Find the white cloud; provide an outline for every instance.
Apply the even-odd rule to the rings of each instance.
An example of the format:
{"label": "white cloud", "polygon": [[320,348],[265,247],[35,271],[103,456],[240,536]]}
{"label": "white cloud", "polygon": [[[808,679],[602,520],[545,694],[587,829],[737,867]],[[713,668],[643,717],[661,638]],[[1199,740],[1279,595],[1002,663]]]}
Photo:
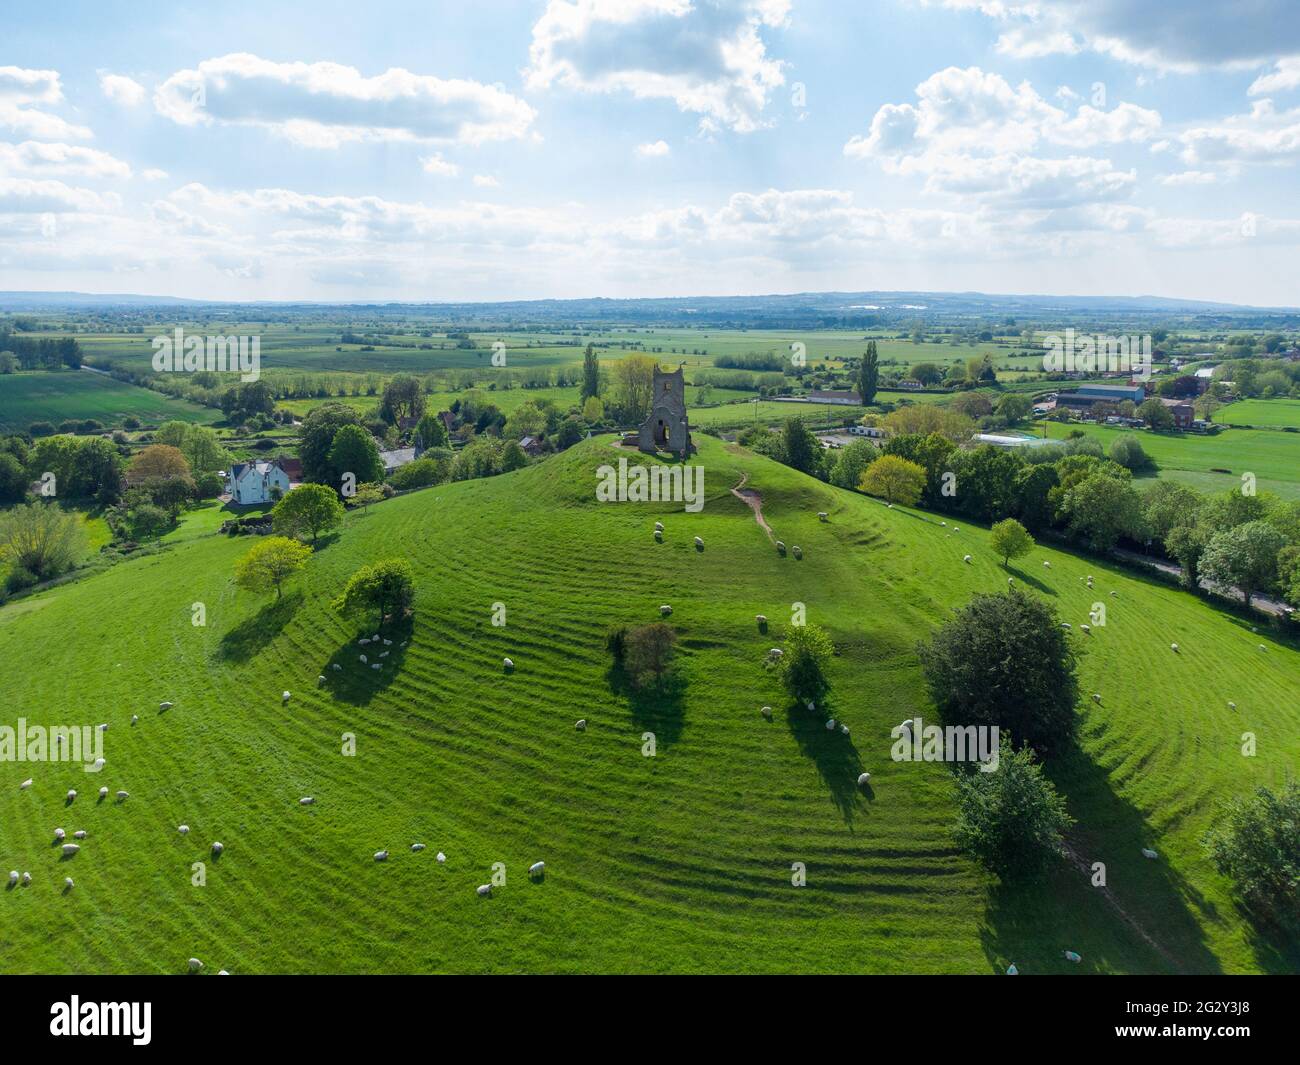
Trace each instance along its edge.
{"label": "white cloud", "polygon": [[1249,3],[1223,3],[1218,0],[1180,0],[1174,3],[1155,3],[1150,0],[936,0],[948,8],[979,10],[1005,27],[998,41],[998,50],[1019,59],[1054,54],[1075,54],[1086,49],[1159,70],[1190,72],[1209,67],[1240,67],[1300,54],[1300,20],[1296,20],[1293,0],[1253,0]]}
{"label": "white cloud", "polygon": [[663,139],[652,142],[642,143],[636,147],[635,151],[638,156],[648,158],[664,157],[669,155],[671,151],[670,147]]}
{"label": "white cloud", "polygon": [[126,107],[136,107],[145,101],[147,93],[143,85],[128,76],[113,74],[103,74],[100,78],[100,87],[105,96],[112,101]]}
{"label": "white cloud", "polygon": [[101,194],[88,189],[72,187],[60,181],[4,177],[0,175],[0,214],[42,212],[63,213],[88,212],[106,212],[116,210],[121,204],[115,194]]}
{"label": "white cloud", "polygon": [[1219,179],[1217,174],[1213,172],[1192,170],[1165,175],[1159,178],[1160,184],[1173,187],[1205,185],[1217,183]]}
{"label": "white cloud", "polygon": [[536,114],[526,102],[501,88],[465,79],[442,79],[393,67],[376,77],[364,77],[357,69],[333,63],[276,63],[244,52],[205,60],[197,68],[177,71],[155,90],[154,103],[159,113],[180,124],[221,123],[265,127],[301,146],[332,149],[345,142],[361,140],[400,140],[472,144],[523,137]]}
{"label": "white cloud", "polygon": [[156,168],[149,168],[142,171],[141,175],[145,180],[154,181],[163,180],[168,177],[168,173],[162,169]]}
{"label": "white cloud", "polygon": [[680,111],[699,114],[705,131],[723,127],[746,133],[764,125],[762,115],[773,90],[784,83],[783,62],[769,56],[761,31],[785,26],[790,0],[617,0],[551,0],[534,26],[527,77],[529,86],[539,90],[556,84],[592,93],[627,92],[640,99],[671,99]]}
{"label": "white cloud", "polygon": [[479,174],[473,177],[473,183],[476,187],[489,188],[496,188],[500,186],[498,179],[490,175]]}
{"label": "white cloud", "polygon": [[1183,147],[1182,158],[1189,165],[1204,162],[1257,163],[1293,164],[1300,160],[1300,108],[1278,112],[1270,99],[1257,100],[1249,114],[1230,117],[1214,124],[1191,127],[1178,136]]}
{"label": "white cloud", "polygon": [[105,152],[90,148],[57,143],[26,141],[18,144],[0,143],[0,171],[37,175],[72,175],[96,178],[130,178],[132,171],[127,163]]}
{"label": "white cloud", "polygon": [[1273,72],[1259,77],[1251,85],[1248,90],[1249,95],[1257,95],[1295,89],[1300,86],[1300,57],[1288,57],[1278,61]]}
{"label": "white cloud", "polygon": [[440,153],[435,153],[421,160],[423,172],[438,176],[453,177],[458,175],[460,169],[458,165],[444,159]]}
{"label": "white cloud", "polygon": [[28,105],[48,106],[59,103],[63,99],[59,72],[51,70],[26,69],[15,66],[2,66],[0,70],[0,126],[6,126],[19,133],[43,139],[78,139],[91,137],[91,131],[85,127],[72,125],[60,117],[43,110],[33,108]]}

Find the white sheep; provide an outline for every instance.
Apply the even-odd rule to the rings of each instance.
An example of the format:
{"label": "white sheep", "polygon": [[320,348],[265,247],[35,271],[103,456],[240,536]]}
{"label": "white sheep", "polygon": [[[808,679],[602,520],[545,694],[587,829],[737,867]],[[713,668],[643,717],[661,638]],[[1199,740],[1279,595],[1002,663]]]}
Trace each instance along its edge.
{"label": "white sheep", "polygon": [[359,661],[364,664],[368,663],[368,658],[364,653],[359,656]]}
{"label": "white sheep", "polygon": [[188,834],[190,830],[189,826],[186,824],[182,824],[177,827],[178,833],[184,835]]}
{"label": "white sheep", "polygon": [[[95,771],[101,770],[105,763],[105,759],[102,757],[97,757],[93,763],[93,767]],[[106,794],[106,788],[101,794]]]}
{"label": "white sheep", "polygon": [[839,729],[842,734],[846,736],[850,734],[848,726],[841,723]]}
{"label": "white sheep", "polygon": [[191,957],[189,958],[187,963],[189,971],[193,973],[197,972],[205,966],[203,964],[199,959]]}
{"label": "white sheep", "polygon": [[71,802],[75,800],[77,796],[77,793],[75,789],[70,789],[68,792],[66,797],[68,802]]}
{"label": "white sheep", "polygon": [[481,897],[486,897],[491,895],[492,891],[492,884],[484,884],[477,887],[476,892]]}
{"label": "white sheep", "polygon": [[1009,965],[1006,971],[1006,975],[1019,975],[1017,966],[1013,963]]}
{"label": "white sheep", "polygon": [[786,549],[786,545],[783,541],[777,540],[775,545],[779,553],[784,553]]}
{"label": "white sheep", "polygon": [[282,705],[287,703],[291,699],[291,694],[288,690],[282,691]]}
{"label": "white sheep", "polygon": [[773,659],[779,659],[783,657],[783,650],[780,648],[771,648],[769,651],[769,657]]}
{"label": "white sheep", "polygon": [[545,870],[545,865],[544,861],[539,861],[529,866],[528,872],[531,877],[537,877],[542,875]]}
{"label": "white sheep", "polygon": [[108,723],[103,723],[99,726],[101,732],[106,732],[109,727]]}
{"label": "white sheep", "polygon": [[766,705],[760,708],[760,712],[763,717],[770,720],[772,717],[772,706]]}
{"label": "white sheep", "polygon": [[104,786],[99,789],[98,795],[101,800],[106,798],[108,796],[109,790],[107,786]]}
{"label": "white sheep", "polygon": [[118,790],[116,793],[116,798],[119,802],[123,802],[129,798],[129,793],[125,790]]}
{"label": "white sheep", "polygon": [[768,618],[764,615],[759,614],[755,615],[755,619],[756,623],[760,626],[766,625]]}
{"label": "white sheep", "polygon": [[437,863],[445,863],[446,859],[446,854],[440,851],[435,856]]}
{"label": "white sheep", "polygon": [[139,719],[138,715],[133,714],[131,720],[131,724],[133,725],[137,724]]}
{"label": "white sheep", "polygon": [[1008,585],[1013,587],[1014,583],[1014,578],[1009,577],[1008,580]]}
{"label": "white sheep", "polygon": [[1093,693],[1092,698],[1094,702],[1099,704],[1103,701],[1100,693]]}
{"label": "white sheep", "polygon": [[1061,623],[1061,627],[1068,630],[1072,629],[1072,625],[1069,623]]}
{"label": "white sheep", "polygon": [[32,882],[32,877],[29,871],[24,871],[21,878],[22,885],[27,886]]}
{"label": "white sheep", "polygon": [[14,870],[9,873],[9,884],[13,885],[17,883],[19,879],[19,875],[18,871]]}
{"label": "white sheep", "polygon": [[1263,651],[1267,650],[1266,646],[1262,644],[1258,645],[1259,650]]}
{"label": "white sheep", "polygon": [[798,560],[802,558],[802,551],[800,546],[796,545],[792,547],[792,553],[795,559]]}
{"label": "white sheep", "polygon": [[371,643],[369,637],[364,637],[358,640],[358,646],[367,646]]}
{"label": "white sheep", "polygon": [[1043,564],[1044,568],[1049,568],[1050,570],[1051,566],[1050,561],[1044,561]]}
{"label": "white sheep", "polygon": [[1179,653],[1179,645],[1176,643],[1171,643],[1171,650],[1175,653]]}
{"label": "white sheep", "polygon": [[668,616],[672,614],[672,607],[669,605],[660,605],[659,610],[661,616]]}
{"label": "white sheep", "polygon": [[887,503],[886,504],[886,505],[888,509],[892,509],[893,504],[891,502]]}
{"label": "white sheep", "polygon": [[1154,860],[1159,857],[1158,853],[1154,849],[1146,848],[1142,848],[1141,852],[1144,857],[1150,860]]}
{"label": "white sheep", "polygon": [[1117,592],[1112,590],[1109,594],[1112,597],[1118,597],[1118,593]]}
{"label": "white sheep", "polygon": [[385,658],[392,652],[388,651],[382,651],[379,656],[381,658]]}
{"label": "white sheep", "polygon": [[864,787],[868,785],[870,780],[870,772],[862,772],[857,779],[857,783],[859,787]]}
{"label": "white sheep", "polygon": [[211,852],[214,856],[218,856],[223,853],[224,847],[222,843],[218,841],[213,843],[211,846]]}
{"label": "white sheep", "polygon": [[60,841],[64,840],[66,834],[64,828],[56,828],[54,831],[54,838]]}
{"label": "white sheep", "polygon": [[168,701],[164,701],[159,704],[160,711],[165,711],[173,707],[175,703]]}
{"label": "white sheep", "polygon": [[71,890],[74,886],[74,880],[70,877],[65,877],[65,890]]}
{"label": "white sheep", "polygon": [[386,850],[380,850],[374,854],[374,861],[379,862],[386,861],[389,856],[389,852]]}
{"label": "white sheep", "polygon": [[578,731],[586,731],[587,723],[586,719],[579,719],[575,724],[575,729]]}
{"label": "white sheep", "polygon": [[332,670],[337,671],[341,671],[342,667],[340,663],[332,663]]}
{"label": "white sheep", "polygon": [[809,700],[806,704],[806,708],[810,711],[814,711],[816,709],[814,700]]}
{"label": "white sheep", "polygon": [[820,521],[824,522],[828,521],[828,512],[818,512],[818,517]]}
{"label": "white sheep", "polygon": [[1236,702],[1230,701],[1227,704],[1230,709],[1235,711],[1237,708]]}
{"label": "white sheep", "polygon": [[426,849],[426,845],[422,843],[413,843],[411,846],[411,850],[414,852],[418,852],[422,851]]}
{"label": "white sheep", "polygon": [[299,799],[299,804],[303,806],[313,805],[315,801],[313,796],[305,796]]}
{"label": "white sheep", "polygon": [[78,844],[72,843],[65,843],[62,847],[62,853],[66,856],[71,856],[77,854],[80,848]]}
{"label": "white sheep", "polygon": [[78,830],[73,833],[74,839],[84,839],[88,836],[86,830]]}
{"label": "white sheep", "polygon": [[654,524],[654,530],[657,532],[664,532],[664,526],[662,522],[656,521]]}
{"label": "white sheep", "polygon": [[317,684],[318,682],[318,687],[322,685],[327,681],[325,675],[318,675]]}
{"label": "white sheep", "polygon": [[223,969],[219,971],[217,975],[230,975],[228,971]]}
{"label": "white sheep", "polygon": [[1080,629],[1085,633],[1091,633],[1091,626],[1085,623],[1080,625]]}
{"label": "white sheep", "polygon": [[30,788],[33,782],[33,778],[28,778],[20,783],[20,790],[24,790]]}
{"label": "white sheep", "polygon": [[973,560],[973,556],[969,554],[963,555],[963,561],[967,564],[972,564]]}
{"label": "white sheep", "polygon": [[698,548],[702,548],[704,546],[704,542],[701,537],[697,536],[694,539],[695,546]]}
{"label": "white sheep", "polygon": [[392,645],[392,640],[385,638],[383,641],[384,646],[388,647]]}
{"label": "white sheep", "polygon": [[1077,963],[1081,962],[1081,955],[1071,950],[1065,950],[1064,955],[1065,959],[1073,963]]}
{"label": "white sheep", "polygon": [[659,530],[655,530],[654,534],[654,538],[656,542],[663,542],[663,532]]}
{"label": "white sheep", "polygon": [[825,726],[828,731],[833,731],[838,723],[832,718],[827,721]]}
{"label": "white sheep", "polygon": [[503,657],[503,665],[504,669],[509,670],[513,670],[514,664],[512,660],[508,657]]}
{"label": "white sheep", "polygon": [[371,669],[375,671],[382,669],[382,665],[379,663],[375,663],[371,665]]}
{"label": "white sheep", "polygon": [[940,525],[946,527],[946,521],[942,520],[941,519],[940,524]]}

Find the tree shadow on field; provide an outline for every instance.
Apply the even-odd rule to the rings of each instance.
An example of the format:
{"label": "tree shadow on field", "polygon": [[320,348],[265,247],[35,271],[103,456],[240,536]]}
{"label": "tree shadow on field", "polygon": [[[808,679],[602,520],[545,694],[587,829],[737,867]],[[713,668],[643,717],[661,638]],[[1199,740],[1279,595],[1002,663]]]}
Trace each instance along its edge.
{"label": "tree shadow on field", "polygon": [[825,726],[826,719],[834,714],[825,703],[820,710],[813,711],[792,702],[786,707],[787,726],[802,754],[813,762],[835,805],[846,824],[851,825],[861,803],[874,800],[874,791],[858,788],[857,780],[863,769],[861,758],[850,737],[842,734],[838,727],[829,731]]}
{"label": "tree shadow on field", "polygon": [[1057,591],[1036,577],[1031,575],[1018,567],[1004,566],[1005,571],[1016,579],[1046,595],[1054,597],[1058,595]]}
{"label": "tree shadow on field", "polygon": [[[358,630],[356,636],[339,647],[320,671],[325,678],[321,686],[337,699],[352,705],[365,705],[379,692],[389,687],[398,678],[414,628],[413,615],[379,626],[373,617],[366,628]],[[364,645],[359,644],[361,639],[370,640]],[[378,634],[379,642],[373,639]],[[379,669],[372,668],[378,663]]]}
{"label": "tree shadow on field", "polygon": [[605,678],[611,690],[626,700],[634,723],[640,731],[654,733],[657,746],[666,746],[676,742],[683,731],[685,718],[685,697],[687,683],[680,670],[680,665],[675,665],[655,684],[640,687],[621,662],[615,662],[606,671]]}
{"label": "tree shadow on field", "polygon": [[281,632],[304,602],[304,596],[301,591],[295,590],[269,602],[255,614],[236,625],[221,638],[216,654],[223,661],[246,661],[254,657]]}
{"label": "tree shadow on field", "polygon": [[[1140,810],[1114,790],[1108,774],[1074,743],[1044,761],[1044,771],[1064,797],[1075,823],[1065,838],[1071,854],[1044,882],[1033,885],[998,885],[989,891],[987,926],[981,931],[986,955],[995,969],[1013,959],[1024,973],[1111,972],[1219,974],[1222,966],[1207,945],[1203,925],[1218,919],[1217,908],[1166,860],[1159,833],[1149,825]],[[1093,886],[1094,863],[1104,863],[1106,886]],[[1062,955],[1067,948],[1083,955],[1082,963],[1069,963]],[[1143,857],[1143,847],[1162,853],[1156,861]]]}

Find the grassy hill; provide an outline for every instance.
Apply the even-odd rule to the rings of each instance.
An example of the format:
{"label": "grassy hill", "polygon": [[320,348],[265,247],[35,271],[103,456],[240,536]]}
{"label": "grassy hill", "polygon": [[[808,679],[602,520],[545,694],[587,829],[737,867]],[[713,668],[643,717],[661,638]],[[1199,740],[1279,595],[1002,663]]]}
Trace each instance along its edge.
{"label": "grassy hill", "polygon": [[[596,439],[516,474],[415,492],[353,516],[280,604],[234,591],[230,568],[251,541],[208,535],[0,610],[0,659],[8,663],[4,723],[109,724],[102,775],[72,765],[0,763],[0,870],[31,870],[35,882],[0,896],[0,965],[6,971],[182,971],[190,955],[237,974],[273,971],[710,971],[997,972],[1014,959],[1022,972],[1255,971],[1298,967],[1252,934],[1197,843],[1221,798],[1282,781],[1300,753],[1300,654],[1182,592],[1052,550],[1037,549],[1014,574],[1077,626],[1097,599],[1108,604],[1107,626],[1080,637],[1082,689],[1105,697],[1081,709],[1081,748],[1051,766],[1080,824],[1073,843],[1086,862],[1105,861],[1112,897],[1159,947],[1150,946],[1074,868],[1034,891],[1002,891],[953,846],[951,774],[943,765],[890,762],[888,728],[909,716],[931,717],[913,646],[974,592],[1007,586],[984,532],[832,489],[784,467],[700,437],[708,503],[695,515],[674,504],[596,504],[594,468],[621,453]],[[418,577],[416,616],[377,673],[358,662],[360,628],[332,613],[327,602],[363,561],[409,556]],[[611,687],[603,638],[609,624],[656,620],[660,603],[673,605],[684,684],[668,699],[633,698]],[[837,643],[830,711],[852,734],[826,731],[821,714],[789,707],[761,659],[781,639],[795,602]],[[780,557],[731,487],[743,477],[762,494],[765,519],[805,558]],[[60,860],[54,828],[90,832],[76,858]],[[502,861],[508,882],[487,900],[474,894]],[[100,784],[131,792],[123,804],[93,799]],[[1258,733],[1258,757],[1238,753],[1243,730]],[[791,886],[791,863],[806,863],[807,887]],[[530,883],[526,867],[545,859],[546,880]],[[493,603],[506,604],[506,627],[491,625]],[[191,624],[193,603],[206,604],[207,626]],[[657,755],[643,757],[643,733],[656,734]],[[207,861],[205,887],[191,885],[197,861]],[[344,734],[356,735],[355,757],[341,754]],[[873,774],[869,793],[854,784],[862,768]],[[1080,967],[1061,960],[1066,947],[1084,955]]]}

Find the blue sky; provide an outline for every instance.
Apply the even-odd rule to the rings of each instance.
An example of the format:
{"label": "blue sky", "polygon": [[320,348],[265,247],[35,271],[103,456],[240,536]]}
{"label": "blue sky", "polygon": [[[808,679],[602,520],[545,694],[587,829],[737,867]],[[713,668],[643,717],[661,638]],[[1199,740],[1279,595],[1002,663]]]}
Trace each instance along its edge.
{"label": "blue sky", "polygon": [[890,0],[855,4],[808,0],[512,0],[479,3],[100,3],[9,4],[0,55],[0,288],[145,293],[222,299],[421,300],[744,294],[817,290],[912,289],[1181,296],[1256,304],[1300,304],[1293,267],[1300,238],[1300,11],[1283,0],[1259,0],[1243,13],[1225,4],[1123,0]]}

